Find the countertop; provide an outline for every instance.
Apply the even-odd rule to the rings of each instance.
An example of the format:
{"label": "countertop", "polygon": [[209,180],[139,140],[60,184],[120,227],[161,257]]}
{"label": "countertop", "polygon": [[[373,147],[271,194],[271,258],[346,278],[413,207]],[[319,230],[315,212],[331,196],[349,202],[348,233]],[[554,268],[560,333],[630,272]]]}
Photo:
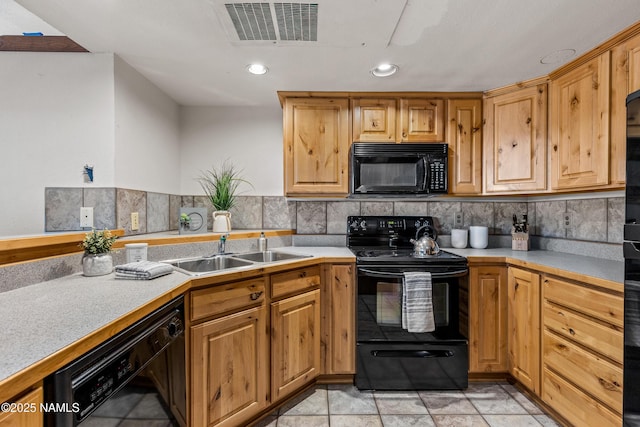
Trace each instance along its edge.
{"label": "countertop", "polygon": [[[0,402],[5,401],[76,358],[106,339],[173,299],[198,286],[214,284],[226,279],[233,280],[277,269],[286,269],[318,262],[354,262],[355,258],[349,249],[342,247],[286,247],[273,250],[312,256],[303,260],[284,261],[225,271],[197,277],[188,276],[178,272],[149,281],[115,279],[114,274],[98,277],[87,277],[77,274],[0,293],[0,312],[5,320],[3,338],[0,347]],[[469,258],[469,263],[491,260],[513,260],[533,268],[542,267],[594,277],[606,281],[623,283],[624,263],[548,251],[513,251],[509,249],[461,249],[443,248],[443,249]]]}
{"label": "countertop", "polygon": [[443,250],[467,257],[471,262],[475,258],[485,258],[489,257],[504,258],[520,261],[523,265],[528,264],[562,271],[618,283],[621,287],[624,282],[624,263],[622,262],[558,252],[540,250],[522,251],[517,251],[506,248],[486,249],[465,249],[443,248]]}
{"label": "countertop", "polygon": [[[273,250],[312,256],[301,260],[276,262],[267,264],[258,263],[253,266],[219,272],[204,276],[192,277],[176,271],[168,275],[151,280],[128,280],[116,279],[114,274],[96,277],[86,277],[81,274],[75,274],[58,279],[27,286],[0,294],[0,313],[5,320],[0,348],[0,402],[2,402],[73,360],[111,336],[173,299],[185,293],[194,284],[201,284],[208,279],[213,283],[224,277],[240,274],[244,276],[260,274],[267,268],[289,268],[314,262],[356,261],[352,252],[343,247],[287,247]],[[29,377],[28,381],[19,377]],[[25,375],[27,371],[33,375]]]}

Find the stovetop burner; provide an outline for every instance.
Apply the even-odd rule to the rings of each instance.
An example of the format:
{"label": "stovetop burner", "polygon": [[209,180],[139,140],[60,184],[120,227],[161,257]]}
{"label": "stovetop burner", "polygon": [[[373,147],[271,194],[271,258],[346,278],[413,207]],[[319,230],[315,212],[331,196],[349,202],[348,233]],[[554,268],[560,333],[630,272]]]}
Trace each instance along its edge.
{"label": "stovetop burner", "polygon": [[466,264],[466,258],[443,250],[436,255],[429,255],[422,257],[413,256],[413,245],[409,240],[416,237],[416,232],[421,235],[428,233],[435,238],[435,231],[433,218],[427,216],[423,217],[411,216],[349,216],[347,222],[347,238],[348,246],[355,255],[359,264],[386,263],[422,264],[426,263],[451,264]]}

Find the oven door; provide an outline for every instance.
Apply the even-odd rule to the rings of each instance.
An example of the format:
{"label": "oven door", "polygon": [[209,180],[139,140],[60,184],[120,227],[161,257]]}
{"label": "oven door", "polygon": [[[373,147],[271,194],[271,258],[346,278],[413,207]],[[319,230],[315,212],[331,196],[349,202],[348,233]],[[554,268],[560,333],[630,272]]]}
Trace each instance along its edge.
{"label": "oven door", "polygon": [[442,272],[432,272],[432,301],[434,317],[436,326],[435,331],[427,333],[411,333],[403,329],[401,313],[402,301],[402,287],[405,271],[426,271],[424,266],[411,266],[401,267],[359,267],[357,285],[358,291],[357,342],[418,342],[452,340],[465,340],[459,330],[459,280],[468,274],[468,269],[464,267],[457,268],[453,267]]}

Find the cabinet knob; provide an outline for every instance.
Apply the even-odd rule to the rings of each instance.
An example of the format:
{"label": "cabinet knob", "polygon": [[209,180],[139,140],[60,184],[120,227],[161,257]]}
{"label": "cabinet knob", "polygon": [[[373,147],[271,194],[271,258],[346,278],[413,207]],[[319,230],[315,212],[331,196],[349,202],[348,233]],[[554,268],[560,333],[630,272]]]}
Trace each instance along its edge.
{"label": "cabinet knob", "polygon": [[264,292],[260,291],[259,292],[255,292],[250,294],[250,299],[253,301],[257,300],[262,294]]}

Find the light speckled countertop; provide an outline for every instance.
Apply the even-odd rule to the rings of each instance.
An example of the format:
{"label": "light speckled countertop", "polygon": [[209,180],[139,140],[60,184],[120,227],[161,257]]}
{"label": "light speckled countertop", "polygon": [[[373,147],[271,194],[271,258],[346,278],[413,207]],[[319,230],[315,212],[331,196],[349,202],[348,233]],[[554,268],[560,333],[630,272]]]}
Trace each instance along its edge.
{"label": "light speckled countertop", "polygon": [[467,249],[443,248],[443,250],[467,257],[505,257],[579,274],[589,276],[623,284],[624,280],[624,263],[622,262],[558,252],[540,250],[522,251],[516,251],[506,248],[484,249]]}
{"label": "light speckled countertop", "polygon": [[[97,277],[86,277],[81,274],[75,274],[58,279],[27,286],[0,294],[0,313],[5,320],[0,348],[0,388],[4,381],[37,363],[45,363],[45,359],[125,316],[162,298],[172,298],[187,291],[191,277],[178,272],[149,281],[115,279],[115,274]],[[353,254],[347,248],[313,247],[288,247],[276,249],[278,251],[310,255],[316,258],[344,258],[354,262]],[[214,273],[210,276],[220,276],[238,269],[232,269],[225,272]],[[256,264],[246,270],[263,268],[266,264]],[[281,261],[276,264],[295,264],[296,261]],[[17,394],[23,390],[12,390]]]}

